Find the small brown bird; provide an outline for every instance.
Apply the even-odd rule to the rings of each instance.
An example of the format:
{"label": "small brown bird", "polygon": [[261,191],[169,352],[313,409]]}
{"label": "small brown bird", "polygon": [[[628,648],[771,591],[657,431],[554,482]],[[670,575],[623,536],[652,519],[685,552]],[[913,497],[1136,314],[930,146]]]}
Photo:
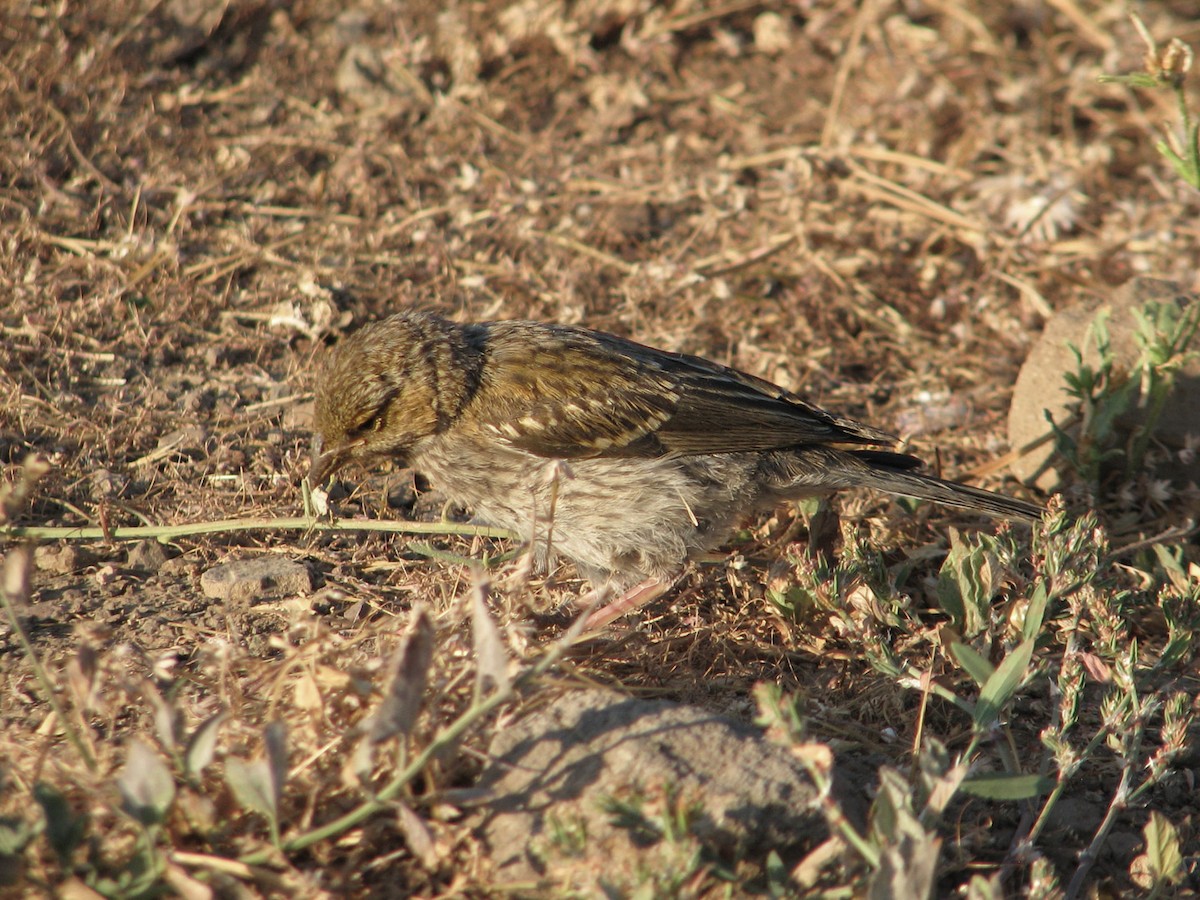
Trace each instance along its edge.
{"label": "small brown bird", "polygon": [[360,329],[335,347],[320,377],[316,394],[314,456],[309,482],[317,486],[346,463],[388,456],[420,471],[481,520],[520,533],[544,564],[551,544],[596,585],[643,592],[638,605],[666,590],[691,558],[720,544],[746,515],[790,501],[853,487],[868,487],[998,517],[1034,520],[1042,511],[1034,505],[924,474],[917,458],[889,450],[898,442],[890,434],[820,409],[772,383],[698,357],[659,350],[600,331],[528,321],[500,321],[460,325],[433,314],[407,311]]}

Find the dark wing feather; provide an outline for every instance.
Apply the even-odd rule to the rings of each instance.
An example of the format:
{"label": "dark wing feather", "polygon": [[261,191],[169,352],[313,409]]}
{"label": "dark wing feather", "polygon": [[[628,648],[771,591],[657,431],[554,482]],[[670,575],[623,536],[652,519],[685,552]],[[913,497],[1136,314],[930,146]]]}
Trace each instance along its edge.
{"label": "dark wing feather", "polygon": [[891,446],[895,437],[851,420],[827,413],[771,383],[694,356],[668,353],[600,332],[522,322],[490,324],[482,344],[491,361],[484,371],[498,374],[482,386],[475,400],[490,431],[513,446],[544,457],[568,459],[609,456],[656,456],[767,450],[814,444],[845,446]]}
{"label": "dark wing feather", "polygon": [[680,453],[770,450],[810,444],[888,446],[897,443],[894,436],[849,419],[831,414],[806,402],[801,398],[765,380],[692,356],[663,354],[661,364],[679,386],[680,399],[673,417],[659,429],[660,440],[673,452]]}

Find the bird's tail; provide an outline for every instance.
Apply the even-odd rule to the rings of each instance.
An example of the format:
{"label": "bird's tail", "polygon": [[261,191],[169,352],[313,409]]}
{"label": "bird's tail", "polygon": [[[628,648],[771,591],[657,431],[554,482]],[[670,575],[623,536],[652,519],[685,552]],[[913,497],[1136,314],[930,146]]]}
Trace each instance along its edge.
{"label": "bird's tail", "polygon": [[948,481],[915,470],[920,463],[915,457],[889,452],[852,450],[842,452],[863,465],[862,484],[879,490],[1002,518],[1035,521],[1041,518],[1043,509],[1035,505],[986,490]]}
{"label": "bird's tail", "polygon": [[999,518],[1033,521],[1040,519],[1043,511],[1039,506],[982,489],[947,481],[917,470],[923,464],[916,457],[885,451],[856,449],[806,448],[796,454],[791,485],[795,489],[818,484],[812,473],[820,472],[822,482],[830,488],[862,486],[890,493],[938,503]]}

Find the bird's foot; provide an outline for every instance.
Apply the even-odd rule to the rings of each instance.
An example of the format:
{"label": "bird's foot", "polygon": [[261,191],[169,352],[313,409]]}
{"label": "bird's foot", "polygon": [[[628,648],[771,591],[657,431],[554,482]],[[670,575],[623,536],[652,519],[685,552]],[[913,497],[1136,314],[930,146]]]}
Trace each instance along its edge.
{"label": "bird's foot", "polygon": [[583,629],[584,634],[603,628],[622,616],[642,608],[664,594],[677,584],[681,575],[670,578],[654,578],[648,579],[632,587],[611,602],[593,611],[588,617]]}

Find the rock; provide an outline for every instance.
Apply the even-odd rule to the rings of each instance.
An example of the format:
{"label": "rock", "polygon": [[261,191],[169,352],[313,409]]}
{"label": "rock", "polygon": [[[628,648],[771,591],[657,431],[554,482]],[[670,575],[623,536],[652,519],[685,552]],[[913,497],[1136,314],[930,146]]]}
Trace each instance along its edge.
{"label": "rock", "polygon": [[660,839],[649,829],[614,825],[613,801],[624,804],[653,822],[669,815],[672,803],[682,810],[694,807],[689,830],[708,850],[729,859],[774,849],[786,858],[816,844],[827,835],[824,820],[816,806],[816,792],[808,776],[787,748],[768,742],[757,729],[704,710],[662,701],[643,701],[596,690],[571,692],[498,734],[490,749],[491,764],[481,777],[481,788],[488,800],[478,831],[489,846],[499,882],[542,880],[559,889],[624,893],[641,884],[649,867],[671,866],[669,855],[681,853],[679,841]]}
{"label": "rock", "polygon": [[1054,806],[1048,818],[1048,823],[1051,827],[1063,829],[1069,833],[1091,835],[1096,831],[1104,817],[1105,809],[1102,803],[1093,798],[1081,796],[1063,796]]}
{"label": "rock", "polygon": [[111,499],[126,496],[128,491],[130,480],[128,476],[116,473],[104,468],[100,468],[92,472],[89,477],[92,488],[93,496],[98,499]]}
{"label": "rock", "polygon": [[1140,834],[1130,831],[1113,831],[1108,837],[1103,849],[1107,856],[1126,867],[1143,847],[1145,841]]}
{"label": "rock", "polygon": [[46,545],[38,546],[34,552],[34,561],[37,569],[54,574],[68,574],[79,571],[95,563],[98,558],[95,553],[76,544],[67,542],[56,546]]}
{"label": "rock", "polygon": [[[1181,308],[1197,302],[1197,297],[1173,282],[1142,277],[1124,284],[1109,299],[1095,299],[1077,303],[1055,314],[1023,364],[1014,389],[1008,424],[1009,442],[1015,450],[1043,436],[1049,429],[1044,412],[1048,410],[1058,424],[1066,421],[1070,397],[1066,389],[1065,374],[1076,371],[1077,363],[1069,345],[1079,348],[1085,363],[1095,367],[1100,360],[1089,330],[1100,310],[1109,310],[1107,328],[1117,366],[1128,370],[1136,361],[1141,351],[1135,339],[1138,324],[1132,313],[1152,301],[1177,303]],[[1188,435],[1200,436],[1200,359],[1191,358],[1178,374],[1175,388],[1159,421],[1156,436],[1168,446],[1184,448]],[[1054,442],[1050,441],[1017,459],[1011,467],[1016,476],[1049,492],[1060,487],[1059,473],[1054,467]],[[1191,463],[1167,474],[1200,483],[1200,452]],[[1133,409],[1118,422],[1123,429],[1132,430],[1145,418],[1141,410]]]}
{"label": "rock", "polygon": [[158,574],[167,577],[183,577],[190,580],[200,573],[201,565],[193,554],[182,554],[175,557],[166,559],[161,565]]}
{"label": "rock", "polygon": [[236,603],[249,603],[266,598],[307,593],[313,589],[312,576],[307,566],[294,560],[269,556],[250,560],[239,560],[219,565],[209,569],[201,575],[201,588],[206,596]]}
{"label": "rock", "polygon": [[152,540],[145,540],[134,544],[128,553],[127,566],[131,569],[152,574],[157,573],[168,558],[165,547],[160,542]]}

